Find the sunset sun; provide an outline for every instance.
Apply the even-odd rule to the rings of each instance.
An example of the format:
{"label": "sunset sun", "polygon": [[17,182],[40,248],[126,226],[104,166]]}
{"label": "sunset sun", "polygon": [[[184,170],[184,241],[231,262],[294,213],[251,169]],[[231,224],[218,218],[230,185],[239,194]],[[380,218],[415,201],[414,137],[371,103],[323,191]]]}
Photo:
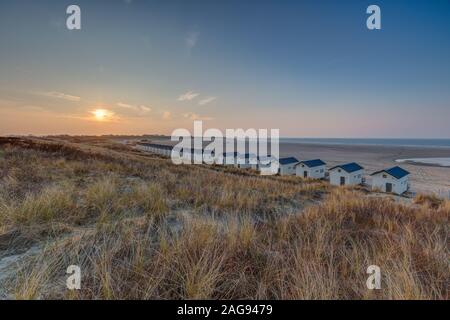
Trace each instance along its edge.
{"label": "sunset sun", "polygon": [[106,121],[110,119],[112,115],[113,114],[109,111],[104,109],[97,109],[91,112],[93,114],[96,121]]}

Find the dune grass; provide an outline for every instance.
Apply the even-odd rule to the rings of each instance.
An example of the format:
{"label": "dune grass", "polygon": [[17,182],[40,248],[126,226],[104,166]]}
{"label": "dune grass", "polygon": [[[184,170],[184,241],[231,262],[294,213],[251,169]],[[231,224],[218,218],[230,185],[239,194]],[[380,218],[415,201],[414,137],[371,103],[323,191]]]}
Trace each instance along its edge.
{"label": "dune grass", "polygon": [[[1,285],[0,296],[18,299],[347,299],[449,299],[448,282],[450,271],[448,242],[450,207],[448,200],[432,205],[425,201],[415,201],[415,205],[396,202],[390,198],[367,197],[362,191],[349,188],[331,188],[326,183],[292,177],[260,177],[251,172],[220,167],[188,166],[174,166],[167,160],[120,148],[107,148],[82,143],[31,140],[0,146],[0,257],[14,246],[21,253],[32,245],[40,247],[38,251],[17,260],[14,271]],[[66,267],[72,264],[79,265],[82,271],[82,291],[70,291],[65,288]],[[382,290],[371,291],[366,288],[366,270],[369,265],[379,265],[382,275]]]}

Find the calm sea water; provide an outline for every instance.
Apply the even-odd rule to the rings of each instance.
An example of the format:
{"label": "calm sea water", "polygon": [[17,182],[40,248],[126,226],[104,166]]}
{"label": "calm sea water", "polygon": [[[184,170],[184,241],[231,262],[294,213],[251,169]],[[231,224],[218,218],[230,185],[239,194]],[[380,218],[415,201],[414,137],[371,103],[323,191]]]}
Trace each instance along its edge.
{"label": "calm sea water", "polygon": [[373,145],[396,146],[405,146],[428,147],[439,147],[450,148],[450,139],[381,139],[355,138],[280,138],[280,143],[300,143],[323,144],[331,144],[354,145]]}

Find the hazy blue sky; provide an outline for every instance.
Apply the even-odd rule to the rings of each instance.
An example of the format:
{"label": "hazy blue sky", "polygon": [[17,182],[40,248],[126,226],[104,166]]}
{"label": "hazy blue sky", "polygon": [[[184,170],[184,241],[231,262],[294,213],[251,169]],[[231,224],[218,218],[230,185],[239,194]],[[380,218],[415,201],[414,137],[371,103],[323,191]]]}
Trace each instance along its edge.
{"label": "hazy blue sky", "polygon": [[[206,127],[231,128],[280,128],[282,136],[331,137],[421,137],[450,138],[450,1],[442,0],[424,1],[400,0],[378,1],[280,1],[250,0],[180,1],[120,0],[88,1],[0,0],[0,134],[19,133],[59,133],[82,134],[121,133],[170,133],[173,129],[181,127],[191,128],[193,119],[204,119]],[[76,3],[81,7],[82,28],[79,32],[66,30],[66,7]],[[370,31],[366,28],[366,8],[371,4],[379,4],[382,14],[382,30]],[[104,110],[95,117],[94,110]]]}

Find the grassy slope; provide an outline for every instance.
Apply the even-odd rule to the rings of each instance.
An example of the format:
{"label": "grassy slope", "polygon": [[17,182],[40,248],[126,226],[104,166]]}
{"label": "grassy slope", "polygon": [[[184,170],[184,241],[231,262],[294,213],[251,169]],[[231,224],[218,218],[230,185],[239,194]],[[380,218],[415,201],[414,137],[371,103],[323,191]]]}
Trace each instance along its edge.
{"label": "grassy slope", "polygon": [[[447,299],[450,272],[448,243],[450,203],[420,198],[417,205],[398,204],[388,198],[367,197],[361,190],[331,188],[326,184],[293,177],[260,177],[250,171],[240,171],[232,168],[197,166],[175,166],[165,159],[136,152],[124,146],[90,138],[88,142],[46,141],[42,139],[0,140],[0,271],[5,258],[19,254],[15,264],[9,264],[6,277],[0,277],[0,297],[25,298],[140,298],[153,299],[164,298],[349,299],[356,298],[429,299]],[[66,267],[72,264],[80,265],[82,272],[82,290],[74,293],[65,289]],[[366,287],[366,268],[373,264],[381,266],[383,290],[369,291]]]}

